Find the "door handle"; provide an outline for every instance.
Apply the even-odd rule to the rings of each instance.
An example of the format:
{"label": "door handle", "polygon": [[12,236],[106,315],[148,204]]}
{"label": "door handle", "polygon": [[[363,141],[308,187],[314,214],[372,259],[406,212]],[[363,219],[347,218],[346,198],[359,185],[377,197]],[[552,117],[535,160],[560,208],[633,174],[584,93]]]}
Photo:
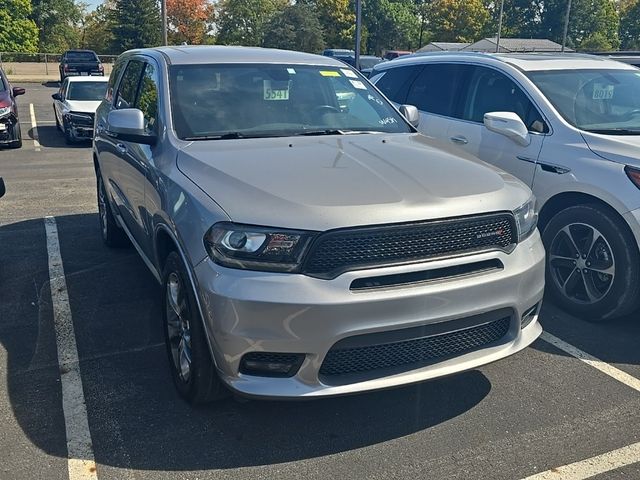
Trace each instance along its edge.
{"label": "door handle", "polygon": [[116,147],[119,152],[124,154],[127,153],[127,149],[126,145],[122,144],[123,143],[120,143],[116,144]]}
{"label": "door handle", "polygon": [[454,137],[450,137],[450,141],[456,144],[461,145],[465,145],[469,142],[468,141],[464,136],[452,136]]}

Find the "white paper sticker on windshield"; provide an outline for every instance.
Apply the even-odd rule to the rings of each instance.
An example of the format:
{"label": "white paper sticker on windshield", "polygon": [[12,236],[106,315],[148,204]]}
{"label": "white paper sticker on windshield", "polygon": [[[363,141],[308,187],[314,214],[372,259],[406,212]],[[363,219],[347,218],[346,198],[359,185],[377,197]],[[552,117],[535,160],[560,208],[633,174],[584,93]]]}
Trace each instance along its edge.
{"label": "white paper sticker on windshield", "polygon": [[294,68],[287,68],[287,72],[290,74],[296,74],[296,72]]}
{"label": "white paper sticker on windshield", "polygon": [[614,85],[594,84],[593,93],[592,98],[596,100],[604,100],[613,98],[614,94]]}
{"label": "white paper sticker on windshield", "polygon": [[350,82],[356,89],[360,89],[365,90],[368,88],[364,85],[364,83],[358,80],[350,80]]}
{"label": "white paper sticker on windshield", "polygon": [[264,100],[271,101],[289,100],[289,81],[281,81],[263,80],[264,94]]}
{"label": "white paper sticker on windshield", "polygon": [[346,77],[351,78],[358,78],[356,74],[356,73],[351,70],[347,69],[341,69],[341,71]]}

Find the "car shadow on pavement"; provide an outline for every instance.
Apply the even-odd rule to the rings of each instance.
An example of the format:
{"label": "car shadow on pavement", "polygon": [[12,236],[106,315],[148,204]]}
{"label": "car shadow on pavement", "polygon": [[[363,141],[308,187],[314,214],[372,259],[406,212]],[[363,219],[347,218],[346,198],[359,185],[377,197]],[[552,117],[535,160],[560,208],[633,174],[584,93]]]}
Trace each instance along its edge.
{"label": "car shadow on pavement", "polygon": [[[37,127],[38,136],[38,140],[41,146],[49,148],[81,148],[86,149],[91,147],[91,140],[85,140],[76,142],[70,145],[67,145],[63,134],[55,125],[41,125]],[[28,131],[29,138],[34,138],[33,127]]]}
{"label": "car shadow on pavement", "polygon": [[[308,401],[237,401],[232,398],[205,406],[191,407],[179,398],[173,386],[164,347],[160,310],[160,288],[133,249],[110,250],[102,245],[95,214],[57,217],[59,235],[95,457],[99,465],[130,469],[182,471],[269,465],[335,454],[398,439],[440,424],[465,413],[480,403],[491,392],[491,383],[480,371],[472,371],[412,386],[345,397]],[[9,398],[15,416],[26,435],[37,447],[54,456],[67,456],[48,273],[46,243],[42,220],[33,220],[0,227],[2,283],[11,287],[0,289],[0,341],[7,352]],[[10,327],[15,322],[25,322],[24,331]]]}

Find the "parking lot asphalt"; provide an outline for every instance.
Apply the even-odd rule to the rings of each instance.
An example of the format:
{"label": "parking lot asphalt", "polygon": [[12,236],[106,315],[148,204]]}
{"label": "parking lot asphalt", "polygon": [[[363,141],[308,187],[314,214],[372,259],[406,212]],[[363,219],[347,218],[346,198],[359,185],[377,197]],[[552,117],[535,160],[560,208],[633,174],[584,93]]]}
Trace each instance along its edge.
{"label": "parking lot asphalt", "polygon": [[[69,479],[69,422],[65,421],[44,217],[55,216],[74,332],[96,471],[91,474],[100,479],[519,479],[640,443],[640,389],[634,388],[633,380],[640,381],[640,312],[608,324],[591,324],[570,316],[546,301],[540,320],[546,332],[602,362],[589,364],[541,339],[521,353],[480,369],[404,388],[337,398],[301,402],[239,401],[233,399],[193,409],[176,395],[169,373],[160,318],[160,289],[133,249],[109,250],[101,242],[96,214],[95,183],[89,144],[67,146],[55,126],[50,95],[56,91],[56,85],[28,84],[25,97],[19,97],[24,146],[19,150],[0,150],[0,176],[4,177],[8,192],[0,204],[0,479]],[[626,454],[626,466],[604,470],[597,479],[640,479],[640,459]],[[36,125],[33,129],[31,104]]]}

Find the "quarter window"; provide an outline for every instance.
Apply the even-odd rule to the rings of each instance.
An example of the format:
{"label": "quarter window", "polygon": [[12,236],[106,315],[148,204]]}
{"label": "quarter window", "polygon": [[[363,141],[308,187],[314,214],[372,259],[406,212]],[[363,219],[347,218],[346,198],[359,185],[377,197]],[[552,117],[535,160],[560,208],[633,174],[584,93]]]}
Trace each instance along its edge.
{"label": "quarter window", "polygon": [[470,121],[482,123],[485,113],[499,111],[514,112],[520,117],[530,131],[541,133],[546,133],[548,129],[540,113],[518,85],[502,73],[489,68],[477,67],[472,76],[464,109],[463,118]]}
{"label": "quarter window", "polygon": [[427,64],[411,86],[406,103],[416,106],[419,110],[430,113],[457,118],[457,101],[460,95],[461,88],[472,67],[466,65],[437,63],[438,64]]}
{"label": "quarter window", "polygon": [[386,70],[380,79],[375,84],[378,89],[390,100],[400,104],[405,103],[408,88],[416,74],[422,67],[417,65],[409,66],[394,68]]}
{"label": "quarter window", "polygon": [[144,66],[142,62],[134,60],[129,62],[127,66],[119,86],[116,101],[116,108],[119,109],[130,108],[134,106],[138,87],[140,79]]}
{"label": "quarter window", "polygon": [[144,73],[142,77],[136,107],[143,112],[145,121],[145,128],[150,132],[157,132],[158,102],[158,78],[156,66],[148,63],[145,67]]}

